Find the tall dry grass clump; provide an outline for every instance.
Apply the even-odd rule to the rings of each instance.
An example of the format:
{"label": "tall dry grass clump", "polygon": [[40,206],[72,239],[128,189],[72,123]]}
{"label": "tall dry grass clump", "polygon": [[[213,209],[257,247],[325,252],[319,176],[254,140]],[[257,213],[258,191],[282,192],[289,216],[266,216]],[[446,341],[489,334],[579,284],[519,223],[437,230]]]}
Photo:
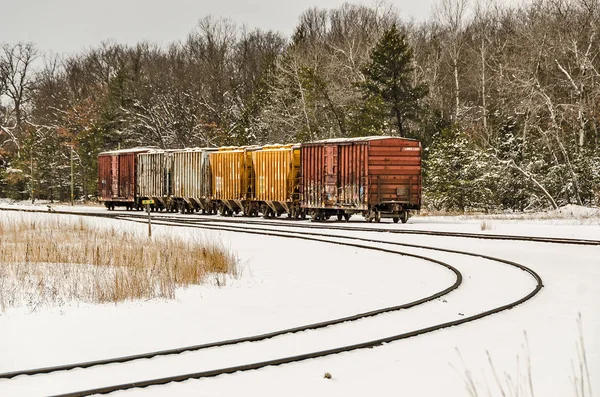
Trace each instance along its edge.
{"label": "tall dry grass clump", "polygon": [[34,308],[46,305],[59,305],[68,301],[97,303],[116,302],[134,299],[174,298],[176,288],[200,284],[211,274],[216,274],[220,285],[227,275],[238,275],[238,262],[236,257],[219,244],[194,240],[184,240],[172,237],[157,237],[151,239],[113,229],[98,229],[89,227],[83,220],[73,223],[51,218],[40,220],[0,220],[0,309],[26,305]]}
{"label": "tall dry grass clump", "polygon": [[493,229],[492,223],[489,221],[485,220],[481,222],[480,227],[482,231],[490,230]]}

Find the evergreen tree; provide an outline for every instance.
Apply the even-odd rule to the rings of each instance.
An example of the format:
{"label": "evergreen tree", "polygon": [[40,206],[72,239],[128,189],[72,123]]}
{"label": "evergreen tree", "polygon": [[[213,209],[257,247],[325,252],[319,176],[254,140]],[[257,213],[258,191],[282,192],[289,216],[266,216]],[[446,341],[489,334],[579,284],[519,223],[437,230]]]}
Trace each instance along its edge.
{"label": "evergreen tree", "polygon": [[464,132],[455,127],[442,130],[436,135],[430,148],[428,159],[425,163],[426,169],[425,197],[427,206],[434,209],[450,211],[483,210],[495,209],[494,193],[492,189],[494,176],[488,173],[490,162],[486,154],[477,149]]}
{"label": "evergreen tree", "polygon": [[374,96],[382,98],[388,109],[391,117],[395,119],[395,125],[400,136],[409,136],[407,121],[416,121],[421,111],[419,101],[428,93],[424,84],[413,84],[412,50],[407,43],[405,37],[394,24],[379,40],[371,53],[370,60],[361,70],[366,78],[365,82],[360,84],[368,99]]}

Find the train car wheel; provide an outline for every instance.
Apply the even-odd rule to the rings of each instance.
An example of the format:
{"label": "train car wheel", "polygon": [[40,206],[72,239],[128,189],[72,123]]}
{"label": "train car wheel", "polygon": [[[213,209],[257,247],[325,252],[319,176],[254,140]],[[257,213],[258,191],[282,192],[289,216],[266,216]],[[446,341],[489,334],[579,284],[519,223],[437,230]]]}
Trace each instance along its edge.
{"label": "train car wheel", "polygon": [[399,217],[393,217],[393,221],[394,223],[398,223],[399,219]]}
{"label": "train car wheel", "polygon": [[321,220],[321,215],[320,211],[316,211],[316,210],[311,213],[311,222],[316,222]]}
{"label": "train car wheel", "polygon": [[345,222],[348,222],[350,219],[351,218],[351,214],[347,213],[346,213],[343,215]]}
{"label": "train car wheel", "polygon": [[403,224],[406,223],[409,217],[408,211],[403,211],[401,215],[401,220]]}
{"label": "train car wheel", "polygon": [[376,213],[375,211],[375,217],[374,219],[376,223],[380,223],[381,221],[381,214],[378,210]]}
{"label": "train car wheel", "polygon": [[342,214],[337,214],[337,221],[341,221],[343,219],[344,215]]}

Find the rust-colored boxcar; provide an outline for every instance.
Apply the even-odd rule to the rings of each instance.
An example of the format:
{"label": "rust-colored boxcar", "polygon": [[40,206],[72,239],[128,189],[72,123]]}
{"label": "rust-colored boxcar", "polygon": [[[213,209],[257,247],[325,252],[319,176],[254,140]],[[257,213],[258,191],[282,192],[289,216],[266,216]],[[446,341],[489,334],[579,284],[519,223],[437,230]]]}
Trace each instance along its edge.
{"label": "rust-colored boxcar", "polygon": [[125,206],[128,210],[138,206],[137,175],[137,154],[148,152],[150,148],[134,148],[104,152],[99,154],[98,159],[98,182],[99,200],[105,203],[107,208],[112,209],[116,206]]}
{"label": "rust-colored boxcar", "polygon": [[152,150],[146,153],[142,153],[138,154],[137,165],[137,177],[139,188],[138,195],[140,199],[152,199],[155,203],[152,207],[158,209],[176,210],[174,203],[172,183],[173,155],[173,150]]}
{"label": "rust-colored boxcar", "polygon": [[216,151],[209,154],[212,183],[212,198],[217,204],[219,211],[222,215],[231,215],[241,211],[246,215],[254,215],[258,214],[258,209],[253,201],[254,193],[254,177],[251,152],[259,147],[224,147]]}
{"label": "rust-colored boxcar", "polygon": [[301,204],[303,208],[307,209],[315,220],[326,219],[333,215],[348,220],[353,213],[362,213],[368,221],[378,221],[382,218],[393,218],[394,222],[406,222],[410,210],[419,210],[421,205],[421,147],[418,141],[404,138],[375,136],[360,138],[332,139],[302,144],[302,167]]}
{"label": "rust-colored boxcar", "polygon": [[266,218],[285,213],[294,218],[301,217],[304,213],[300,207],[299,198],[300,168],[300,145],[268,145],[252,152],[252,160],[255,178],[255,193],[254,198],[258,203],[261,212]]}
{"label": "rust-colored boxcar", "polygon": [[212,186],[209,154],[217,150],[212,148],[191,148],[189,149],[178,150],[173,153],[173,195],[178,201],[181,212],[189,212],[193,210],[201,210],[205,213],[215,213],[216,209],[211,199]]}

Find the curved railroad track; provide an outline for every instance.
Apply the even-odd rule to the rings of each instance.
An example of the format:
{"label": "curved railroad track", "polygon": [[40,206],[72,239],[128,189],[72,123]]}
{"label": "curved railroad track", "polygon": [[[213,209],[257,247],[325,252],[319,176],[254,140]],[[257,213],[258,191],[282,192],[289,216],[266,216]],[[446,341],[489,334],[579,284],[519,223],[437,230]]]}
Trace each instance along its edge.
{"label": "curved railroad track", "polygon": [[[318,329],[346,322],[359,320],[381,314],[410,308],[439,298],[459,287],[462,282],[462,274],[453,266],[444,262],[424,256],[382,248],[372,247],[362,244],[343,243],[320,238],[327,235],[315,233],[311,234],[307,233],[306,237],[274,232],[249,230],[245,231],[224,227],[209,226],[201,228],[212,230],[231,231],[275,237],[292,238],[325,243],[337,244],[351,247],[401,255],[423,260],[437,264],[450,270],[455,276],[455,282],[446,288],[427,297],[411,302],[374,310],[340,318],[330,320],[271,332],[263,334],[204,344],[151,352],[135,355],[56,366],[0,373],[0,379],[8,379],[23,375],[36,375],[69,370],[77,368],[88,368],[93,366],[120,363],[141,359],[152,358],[158,356],[178,354],[189,351],[195,351],[204,349],[248,342],[255,342],[268,339],[286,334]],[[161,223],[160,225],[179,226],[190,227],[187,225]],[[359,241],[375,242],[377,240],[355,239]],[[132,222],[143,222],[137,219]],[[129,220],[121,217],[116,219]]]}
{"label": "curved railroad track", "polygon": [[[189,379],[195,379],[283,364],[376,346],[393,341],[404,339],[476,320],[521,304],[536,295],[543,286],[541,278],[532,270],[518,263],[477,253],[411,244],[385,241],[360,237],[332,236],[324,233],[291,231],[287,232],[236,226],[211,225],[194,219],[180,218],[156,217],[153,222],[165,225],[187,227],[290,238],[337,244],[409,256],[433,262],[449,269],[455,273],[457,279],[453,285],[428,297],[416,301],[333,320],[242,338],[130,356],[51,367],[0,374],[0,378],[6,378],[22,375],[32,375],[92,366],[124,362],[147,358],[246,342],[254,342],[271,338],[285,334],[320,328],[416,306],[440,297],[459,287],[462,279],[460,272],[446,263],[424,256],[361,244],[345,243],[339,240],[351,240],[367,243],[380,243],[389,245],[423,249],[477,257],[509,265],[527,272],[535,280],[536,286],[526,295],[510,303],[467,317],[387,337],[332,349],[238,366],[130,383],[91,389],[62,395],[60,396],[82,396],[181,381]],[[86,214],[63,211],[58,213],[74,215],[88,215],[128,220],[136,222],[145,222],[134,214]],[[368,231],[390,231],[386,229],[374,230],[369,228]],[[346,228],[352,231],[362,231],[355,228]],[[579,244],[578,239],[573,244]]]}
{"label": "curved railroad track", "polygon": [[[444,237],[469,238],[491,240],[504,240],[562,244],[590,245],[595,246],[600,245],[600,240],[567,238],[493,234],[485,233],[472,233],[402,229],[377,228],[365,227],[355,227],[341,226],[346,222],[334,223],[335,222],[301,223],[293,219],[286,220],[284,219],[271,221],[249,220],[245,217],[225,218],[227,217],[204,217],[196,219],[162,215],[154,219],[166,219],[174,222],[197,223],[218,223],[251,225],[284,227],[304,229],[325,229],[341,231],[366,232],[370,232],[396,234],[420,235]],[[136,217],[147,218],[147,216],[133,215]],[[120,215],[115,218],[121,218],[123,214]],[[126,218],[132,215],[125,214]]]}
{"label": "curved railroad track", "polygon": [[[152,212],[153,221],[163,220],[179,223],[197,224],[212,223],[243,225],[271,226],[318,230],[326,229],[342,231],[367,232],[412,235],[420,235],[441,237],[464,238],[492,240],[503,240],[561,244],[600,246],[600,240],[572,238],[529,236],[482,233],[473,233],[438,231],[406,229],[397,228],[397,229],[369,227],[354,227],[342,226],[345,222],[323,222],[309,223],[285,218],[266,221],[259,218],[250,218],[239,216],[232,217],[189,215],[177,215],[159,212]],[[37,213],[49,213],[69,215],[75,215],[117,219],[125,217],[132,218],[147,219],[147,215],[135,211],[109,212],[85,212],[56,210],[50,211],[38,209],[16,209],[0,207],[0,211],[11,211]]]}

